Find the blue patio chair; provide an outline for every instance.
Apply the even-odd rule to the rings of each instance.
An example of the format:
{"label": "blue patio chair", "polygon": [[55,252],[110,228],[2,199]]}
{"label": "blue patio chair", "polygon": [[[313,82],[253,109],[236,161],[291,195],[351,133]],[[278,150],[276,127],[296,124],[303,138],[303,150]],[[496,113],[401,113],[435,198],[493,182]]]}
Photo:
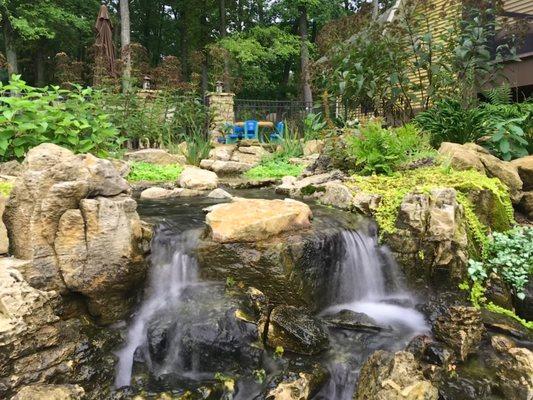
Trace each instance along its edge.
{"label": "blue patio chair", "polygon": [[276,128],[274,132],[270,134],[270,141],[275,142],[281,141],[283,138],[284,134],[285,126],[284,122],[279,122],[276,124]]}
{"label": "blue patio chair", "polygon": [[236,143],[240,138],[241,140],[244,136],[244,128],[239,126],[234,126],[233,129],[233,133],[227,136],[226,142],[227,144]]}
{"label": "blue patio chair", "polygon": [[247,139],[258,139],[259,129],[259,124],[257,120],[246,120],[244,126],[244,138]]}

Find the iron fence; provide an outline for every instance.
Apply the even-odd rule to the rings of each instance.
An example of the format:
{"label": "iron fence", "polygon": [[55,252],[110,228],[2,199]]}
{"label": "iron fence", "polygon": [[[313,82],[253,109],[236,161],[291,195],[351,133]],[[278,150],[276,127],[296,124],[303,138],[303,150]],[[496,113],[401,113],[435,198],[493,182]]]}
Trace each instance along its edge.
{"label": "iron fence", "polygon": [[269,100],[260,100],[236,99],[234,105],[235,117],[236,121],[243,121],[252,119],[276,122],[284,121],[297,123],[303,120],[307,114],[317,111],[312,103],[301,101]]}

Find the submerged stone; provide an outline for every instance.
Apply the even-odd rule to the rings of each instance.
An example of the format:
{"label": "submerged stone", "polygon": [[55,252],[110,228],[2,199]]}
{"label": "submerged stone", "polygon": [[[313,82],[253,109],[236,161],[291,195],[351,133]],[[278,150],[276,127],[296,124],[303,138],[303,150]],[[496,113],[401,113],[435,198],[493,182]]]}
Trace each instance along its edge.
{"label": "submerged stone", "polygon": [[360,313],[349,310],[342,310],[335,314],[326,316],[324,319],[327,323],[335,327],[343,329],[352,330],[362,330],[379,331],[383,328],[379,326],[376,321],[364,313]]}

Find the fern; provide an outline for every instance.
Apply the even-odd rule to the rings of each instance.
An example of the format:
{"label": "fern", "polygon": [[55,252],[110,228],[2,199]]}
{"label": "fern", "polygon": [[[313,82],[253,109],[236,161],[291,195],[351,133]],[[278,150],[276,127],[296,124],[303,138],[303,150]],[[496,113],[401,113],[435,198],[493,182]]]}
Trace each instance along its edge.
{"label": "fern", "polygon": [[488,90],[483,93],[486,98],[490,104],[495,105],[508,105],[511,103],[512,91],[509,85],[503,85],[501,86],[492,88]]}

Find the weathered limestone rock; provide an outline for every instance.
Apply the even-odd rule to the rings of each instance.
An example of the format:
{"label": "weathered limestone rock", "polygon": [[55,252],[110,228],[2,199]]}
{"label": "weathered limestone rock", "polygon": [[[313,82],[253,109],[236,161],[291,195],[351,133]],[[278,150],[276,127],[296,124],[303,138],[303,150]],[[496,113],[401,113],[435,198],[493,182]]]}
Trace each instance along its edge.
{"label": "weathered limestone rock", "polygon": [[203,195],[207,192],[203,191],[183,188],[168,189],[157,187],[152,187],[144,190],[140,195],[140,199],[150,200],[167,199],[181,197],[195,197]]}
{"label": "weathered limestone rock", "polygon": [[21,163],[16,160],[13,160],[2,163],[0,163],[0,175],[15,176],[19,176],[22,172],[23,167],[22,167]]}
{"label": "weathered limestone rock", "polygon": [[465,360],[468,355],[476,351],[480,343],[485,332],[480,311],[474,307],[454,306],[448,308],[444,314],[438,317],[434,325],[435,337],[444,342],[454,350],[456,354],[461,360]]}
{"label": "weathered limestone rock", "polygon": [[324,320],[331,326],[343,329],[352,330],[375,331],[379,331],[383,328],[379,326],[376,321],[367,315],[363,313],[359,313],[349,310],[345,310],[338,311],[338,313],[324,317]]}
{"label": "weathered limestone rock", "polygon": [[237,145],[228,144],[230,145],[219,145],[212,149],[209,154],[209,158],[213,160],[228,161],[230,160],[233,153],[236,149]]}
{"label": "weathered limestone rock", "polygon": [[329,182],[325,184],[325,191],[321,198],[321,203],[329,205],[342,209],[349,210],[353,207],[353,202],[354,200],[352,192],[348,187],[343,184],[339,182]]}
{"label": "weathered limestone rock", "polygon": [[[233,153],[231,159],[231,161],[239,162],[240,163],[254,165],[254,166],[259,164],[263,156],[259,154],[249,153],[241,151],[241,149],[245,149],[248,147],[241,147]],[[268,155],[269,153],[265,151]],[[255,147],[257,146],[252,146]]]}
{"label": "weathered limestone rock", "polygon": [[497,375],[498,385],[507,400],[529,400],[533,398],[533,352],[525,348],[513,347],[502,351],[505,359],[497,365]]}
{"label": "weathered limestone rock", "polygon": [[325,185],[330,182],[339,183],[346,177],[340,170],[334,170],[329,172],[320,174],[307,176],[301,179],[297,179],[296,181],[285,181],[275,189],[277,193],[289,195],[293,197],[315,195],[315,197],[321,197],[326,191]]}
{"label": "weathered limestone rock", "polygon": [[159,149],[144,149],[129,153],[124,154],[124,159],[128,161],[139,162],[144,162],[159,165],[166,165],[177,164],[181,162],[180,157],[169,153],[165,150]]}
{"label": "weathered limestone rock", "polygon": [[361,370],[357,390],[354,396],[354,400],[438,400],[438,392],[437,388],[433,386],[431,382],[425,379],[418,363],[415,359],[412,353],[404,352],[391,353],[381,350],[372,354],[364,364]]}
{"label": "weathered limestone rock", "polygon": [[[9,241],[6,228],[4,223],[1,219],[0,222],[0,254],[7,254],[9,250]],[[2,217],[5,209],[6,201],[7,203],[7,198],[0,195],[0,217]]]}
{"label": "weathered limestone rock", "polygon": [[24,268],[23,275],[33,287],[46,290],[59,290],[63,295],[73,291],[86,295],[92,313],[103,321],[109,322],[121,317],[126,310],[129,298],[126,294],[143,278],[146,266],[144,261],[150,233],[142,224],[136,211],[136,203],[128,195],[129,185],[117,172],[111,162],[88,155],[75,155],[68,150],[51,144],[42,144],[29,151],[23,164],[24,171],[12,192],[3,217],[9,234],[11,252],[15,257],[33,261],[30,267]]}
{"label": "weathered limestone rock", "polygon": [[533,219],[533,191],[523,192],[521,200],[518,206],[518,209],[524,213],[529,219]]}
{"label": "weathered limestone rock", "polygon": [[474,169],[485,174],[490,177],[497,177],[508,187],[514,198],[522,188],[522,181],[514,165],[508,162],[500,160],[496,157],[490,154],[487,150],[482,147],[472,143],[462,145],[454,143],[444,142],[439,149],[439,153],[450,157],[452,166],[456,169],[461,170]]}
{"label": "weathered limestone rock", "polygon": [[131,171],[131,167],[129,163],[125,161],[117,159],[110,159],[111,162],[121,177],[125,178],[129,175]]}
{"label": "weathered limestone rock", "polygon": [[274,389],[270,390],[266,396],[266,400],[308,400],[312,399],[327,380],[328,374],[324,369],[316,365],[313,370],[308,372],[301,372],[297,373],[289,372],[288,377],[278,384]]}
{"label": "weathered limestone rock", "polygon": [[250,169],[255,165],[251,164],[234,161],[220,161],[216,160],[207,168],[220,175],[227,175],[244,173]]}
{"label": "weathered limestone rock", "polygon": [[318,354],[329,347],[329,336],[325,325],[319,320],[311,315],[307,314],[305,310],[290,306],[281,305],[274,308],[271,312],[266,334],[266,342],[270,347],[275,348],[279,346],[283,347],[285,351],[301,354],[308,355]]}
{"label": "weathered limestone rock", "polygon": [[192,166],[187,166],[181,174],[179,180],[179,185],[183,188],[198,190],[212,190],[218,187],[218,177],[216,173]]}
{"label": "weathered limestone rock", "polygon": [[533,154],[528,156],[524,157],[511,161],[511,165],[515,167],[523,183],[523,191],[533,191]]}
{"label": "weathered limestone rock", "polygon": [[312,213],[308,205],[297,201],[287,199],[283,200],[242,199],[231,203],[216,205],[206,216],[206,222],[210,229],[211,236],[214,241],[222,243],[237,242],[250,242],[263,240],[281,233],[309,227],[311,223]]}
{"label": "weathered limestone rock", "polygon": [[81,386],[77,385],[64,385],[42,384],[37,384],[24,387],[11,399],[14,400],[44,400],[42,399],[51,400],[79,400],[84,398],[85,392]]}
{"label": "weathered limestone rock", "polygon": [[217,188],[210,192],[207,197],[209,198],[218,199],[230,199],[234,197],[231,194],[224,190],[220,188]]}
{"label": "weathered limestone rock", "polygon": [[382,198],[380,195],[361,192],[356,192],[352,200],[353,208],[358,211],[365,215],[369,216],[373,215],[378,208],[381,202]]}
{"label": "weathered limestone rock", "polygon": [[303,152],[304,156],[309,156],[313,154],[318,154],[322,152],[326,143],[322,140],[311,140],[306,142],[305,141],[303,148]]}
{"label": "weathered limestone rock", "polygon": [[270,153],[261,146],[243,146],[238,148],[239,153],[249,154],[253,155],[259,158],[259,160],[265,156],[269,155]]}

